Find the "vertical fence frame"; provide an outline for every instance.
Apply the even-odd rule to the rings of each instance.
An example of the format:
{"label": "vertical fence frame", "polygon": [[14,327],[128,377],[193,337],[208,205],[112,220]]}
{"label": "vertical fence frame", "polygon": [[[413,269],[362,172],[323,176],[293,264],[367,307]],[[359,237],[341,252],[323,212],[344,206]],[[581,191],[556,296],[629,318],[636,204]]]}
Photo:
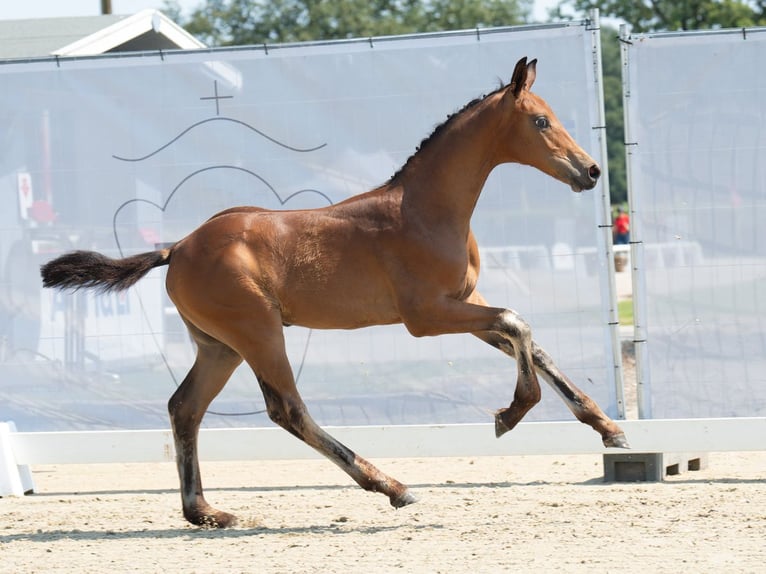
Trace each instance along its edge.
{"label": "vertical fence frame", "polygon": [[[652,383],[652,371],[657,369],[650,352],[657,353],[658,336],[652,337],[649,298],[650,285],[649,280],[650,270],[647,249],[652,247],[651,228],[644,229],[643,222],[651,216],[650,207],[644,203],[649,192],[641,187],[648,187],[638,174],[641,164],[636,151],[650,142],[639,142],[640,122],[640,104],[635,103],[635,91],[637,87],[632,85],[637,76],[634,60],[635,46],[644,46],[646,50],[653,40],[659,41],[678,39],[678,44],[672,44],[683,48],[697,45],[707,37],[711,38],[710,45],[733,49],[737,42],[749,41],[755,32],[762,36],[766,28],[715,30],[632,35],[628,31],[627,26],[623,24],[620,29],[623,99],[624,107],[626,170],[631,221],[631,236],[630,241],[634,315],[634,332],[633,339],[635,346],[639,418],[653,418]],[[652,73],[661,77],[663,70],[657,70],[653,68]],[[694,61],[700,68],[704,68],[704,60]],[[734,43],[728,43],[727,37],[735,39]],[[689,40],[689,46],[683,45],[683,40]],[[660,380],[656,377],[656,386]],[[748,412],[744,416],[753,416]]]}
{"label": "vertical fence frame", "polygon": [[648,348],[646,328],[646,290],[644,270],[644,256],[640,217],[640,196],[633,184],[633,149],[640,144],[635,140],[632,130],[633,122],[630,105],[631,91],[629,71],[629,49],[631,40],[626,25],[622,24],[619,30],[622,71],[623,106],[627,188],[631,227],[630,231],[631,275],[634,314],[633,339],[636,361],[636,381],[638,414],[639,418],[651,418],[650,388]]}
{"label": "vertical fence frame", "polygon": [[626,415],[622,354],[619,329],[618,297],[615,276],[615,265],[611,213],[611,201],[609,179],[605,107],[604,100],[600,18],[598,9],[592,9],[589,14],[591,18],[587,28],[591,33],[591,41],[596,93],[596,111],[597,125],[591,128],[597,132],[600,146],[600,154],[603,160],[601,180],[598,188],[600,192],[600,225],[601,239],[605,248],[603,263],[606,269],[605,285],[608,296],[607,323],[611,343],[617,413],[618,418],[625,419]]}

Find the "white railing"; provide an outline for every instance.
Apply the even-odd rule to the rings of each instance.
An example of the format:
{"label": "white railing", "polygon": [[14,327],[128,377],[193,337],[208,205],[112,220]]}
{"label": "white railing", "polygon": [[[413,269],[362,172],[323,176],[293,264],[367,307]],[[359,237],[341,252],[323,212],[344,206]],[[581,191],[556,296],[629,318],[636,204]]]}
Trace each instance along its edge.
{"label": "white railing", "polygon": [[[590,454],[622,451],[602,447],[600,439],[587,425],[573,422],[524,422],[499,440],[495,438],[493,424],[421,425],[342,427],[327,427],[330,433],[365,457],[378,458]],[[0,422],[0,495],[20,495],[33,489],[28,466],[42,464],[134,462],[160,462],[175,460],[171,430],[31,432],[13,432],[12,425]],[[766,417],[670,420],[620,420],[634,453],[679,452],[766,451]],[[200,456],[202,460],[218,461],[306,459],[320,456],[307,446],[280,428],[246,428],[242,429],[203,429],[200,433]]]}

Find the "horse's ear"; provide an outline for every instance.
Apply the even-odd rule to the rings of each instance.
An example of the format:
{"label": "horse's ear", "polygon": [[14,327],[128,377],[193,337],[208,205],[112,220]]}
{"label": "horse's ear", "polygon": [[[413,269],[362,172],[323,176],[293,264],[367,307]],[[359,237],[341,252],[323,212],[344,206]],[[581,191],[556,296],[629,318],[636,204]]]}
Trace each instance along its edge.
{"label": "horse's ear", "polygon": [[523,90],[529,90],[534,82],[536,75],[536,58],[528,63],[526,57],[519,59],[516,65],[509,85],[509,89],[513,94],[517,98]]}
{"label": "horse's ear", "polygon": [[533,59],[528,63],[527,68],[526,80],[524,88],[527,90],[530,90],[536,78],[536,67],[537,59]]}

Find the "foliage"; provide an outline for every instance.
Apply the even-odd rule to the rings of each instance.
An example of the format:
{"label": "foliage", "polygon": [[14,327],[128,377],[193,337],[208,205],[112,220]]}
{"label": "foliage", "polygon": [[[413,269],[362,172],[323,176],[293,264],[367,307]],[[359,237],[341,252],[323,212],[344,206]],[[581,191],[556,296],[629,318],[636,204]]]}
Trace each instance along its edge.
{"label": "foliage", "polygon": [[613,18],[626,22],[634,33],[641,33],[661,31],[692,30],[719,28],[739,28],[766,24],[766,0],[686,0],[682,2],[671,0],[562,0],[552,15],[562,16],[568,7],[581,14],[586,14],[593,8],[599,8],[602,18]]}
{"label": "foliage", "polygon": [[633,300],[631,299],[624,300],[618,301],[618,313],[619,321],[620,325],[634,325],[634,319]]}
{"label": "foliage", "polygon": [[529,20],[532,0],[336,0],[329,2],[322,0],[208,0],[192,12],[189,18],[184,19],[175,0],[166,0],[164,11],[187,30],[209,45],[236,45],[325,40],[388,35],[519,24]]}
{"label": "foliage", "polygon": [[616,204],[624,202],[627,197],[624,142],[624,124],[622,99],[620,50],[617,30],[603,26],[604,19],[615,19],[627,22],[632,33],[642,33],[662,31],[709,29],[766,25],[766,0],[756,0],[749,2],[741,0],[687,0],[680,2],[669,0],[562,0],[550,15],[552,19],[584,18],[594,8],[598,8],[602,19],[602,52],[610,187],[612,203]]}
{"label": "foliage", "polygon": [[[738,0],[688,0],[680,3],[669,0],[607,0],[602,2],[591,0],[562,0],[550,16],[555,19],[572,18],[572,11],[579,17],[585,17],[592,8],[598,8],[602,19],[615,19],[625,21],[634,33],[674,30],[687,30],[753,26],[766,24],[766,0],[749,2]],[[610,185],[612,203],[623,203],[627,197],[624,142],[624,124],[622,100],[620,50],[617,30],[602,26],[602,56],[604,75],[604,91],[606,115]]]}
{"label": "foliage", "polygon": [[627,199],[626,162],[624,144],[624,127],[620,49],[618,35],[618,31],[612,28],[602,26],[601,33],[603,80],[604,101],[607,137],[607,149],[610,195],[613,204],[624,203]]}

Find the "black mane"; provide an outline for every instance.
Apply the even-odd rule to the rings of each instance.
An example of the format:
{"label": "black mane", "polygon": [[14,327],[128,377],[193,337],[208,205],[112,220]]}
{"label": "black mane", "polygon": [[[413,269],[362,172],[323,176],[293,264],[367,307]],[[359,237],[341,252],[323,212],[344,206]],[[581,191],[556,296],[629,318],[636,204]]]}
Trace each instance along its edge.
{"label": "black mane", "polygon": [[472,100],[466,104],[458,111],[449,115],[446,120],[437,126],[430,135],[423,139],[414,152],[406,161],[388,180],[387,184],[394,182],[407,168],[420,151],[427,147],[429,143],[435,139],[464,112],[474,107],[487,98],[499,92],[507,87],[502,81],[500,86],[490,93]]}

